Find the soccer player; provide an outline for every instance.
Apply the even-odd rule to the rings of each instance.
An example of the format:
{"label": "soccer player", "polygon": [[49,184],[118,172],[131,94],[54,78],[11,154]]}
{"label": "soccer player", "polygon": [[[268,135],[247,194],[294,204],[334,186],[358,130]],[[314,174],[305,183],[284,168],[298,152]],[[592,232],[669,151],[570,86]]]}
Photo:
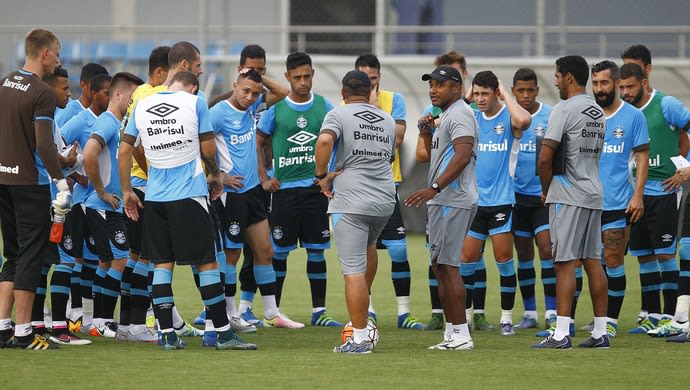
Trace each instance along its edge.
{"label": "soccer player", "polygon": [[[45,75],[52,73],[59,64],[60,41],[52,32],[41,29],[34,29],[25,37],[25,61],[23,67],[9,74],[0,85],[0,132],[3,140],[0,144],[0,217],[2,224],[2,236],[6,260],[0,273],[0,346],[36,350],[52,349],[56,346],[40,335],[33,334],[31,323],[31,311],[43,264],[56,263],[58,259],[56,246],[48,242],[51,223],[47,209],[51,203],[49,177],[56,181],[57,194],[52,203],[54,213],[64,215],[69,212],[70,192],[60,166],[53,133],[53,118],[56,106],[56,97],[54,89],[40,79]],[[11,317],[14,306],[16,325],[13,332]]]}
{"label": "soccer player", "polygon": [[603,111],[585,91],[590,69],[585,59],[579,56],[564,56],[556,61],[555,83],[562,101],[553,108],[538,160],[538,170],[542,186],[542,200],[549,205],[549,223],[553,248],[557,295],[557,326],[554,333],[531,347],[543,349],[568,349],[572,347],[570,332],[570,312],[575,289],[575,269],[579,260],[587,273],[594,312],[594,326],[590,337],[578,345],[584,348],[609,348],[611,344],[606,329],[607,291],[607,280],[600,261],[602,192],[599,171],[599,161],[605,138],[606,124]]}
{"label": "soccer player", "polygon": [[475,115],[463,99],[462,79],[458,70],[449,66],[439,66],[432,72],[422,76],[422,81],[429,81],[429,93],[432,104],[443,111],[436,127],[432,113],[422,118],[418,125],[426,154],[417,156],[419,160],[427,160],[431,163],[428,176],[428,187],[416,191],[405,200],[406,207],[418,207],[426,203],[428,207],[428,227],[431,263],[438,282],[439,293],[446,321],[443,341],[429,349],[454,350],[472,349],[474,345],[470,335],[464,308],[466,290],[459,272],[464,240],[476,212],[477,190],[475,174],[476,162],[476,142],[479,130]]}
{"label": "soccer player", "polygon": [[533,69],[521,68],[515,72],[511,91],[519,105],[530,113],[532,118],[530,126],[524,130],[521,139],[514,180],[515,201],[512,230],[518,259],[517,276],[525,312],[520,322],[516,327],[522,329],[538,327],[535,291],[534,245],[537,245],[541,266],[541,276],[545,299],[545,328],[549,329],[556,319],[556,293],[548,215],[548,209],[541,201],[541,185],[536,172],[536,139],[544,136],[552,109],[550,105],[537,100],[539,92],[538,79]]}
{"label": "soccer player", "polygon": [[[143,230],[141,258],[155,263],[152,294],[154,307],[162,336],[162,345],[165,350],[183,349],[185,345],[174,329],[172,307],[173,309],[172,275],[175,264],[195,264],[199,271],[201,294],[217,332],[216,349],[256,350],[256,345],[242,341],[231,329],[225,310],[219,269],[216,261],[213,225],[209,212],[208,188],[202,165],[202,160],[210,173],[209,180],[215,199],[222,191],[222,177],[215,160],[216,151],[206,101],[193,94],[199,87],[197,76],[190,72],[181,70],[172,78],[167,92],[160,92],[139,102],[127,125],[119,153],[120,175],[126,212],[131,219],[138,220],[138,209],[142,207],[140,199],[132,190],[130,176],[133,146],[136,139],[140,137],[149,166],[145,206],[148,210]],[[178,110],[168,110],[174,106]]]}
{"label": "soccer player", "polygon": [[[670,321],[675,311],[679,273],[679,267],[675,259],[679,192],[682,180],[670,158],[680,155],[687,156],[687,131],[690,126],[690,112],[675,98],[657,91],[649,92],[647,79],[642,68],[638,64],[623,64],[620,70],[621,76],[619,91],[624,100],[641,110],[646,119],[650,139],[648,179],[645,186],[643,200],[645,215],[632,225],[630,236],[630,253],[638,258],[640,265],[640,279],[648,316],[635,328],[629,332],[643,334]],[[663,292],[664,303],[663,318],[659,293],[660,288]]]}
{"label": "soccer player", "polygon": [[[120,72],[113,76],[110,88],[110,99],[107,110],[98,117],[93,125],[93,131],[84,148],[84,167],[89,180],[89,187],[93,189],[86,196],[84,202],[87,225],[92,235],[99,260],[99,266],[96,272],[96,277],[101,279],[101,291],[94,291],[94,316],[92,325],[89,331],[92,336],[116,337],[117,325],[113,320],[113,314],[121,289],[122,274],[128,258],[129,246],[127,237],[126,218],[123,212],[120,197],[121,190],[117,162],[117,150],[119,142],[120,126],[133,92],[143,81],[136,76],[126,72]],[[126,309],[120,306],[121,313]]]}
{"label": "soccer player", "polygon": [[649,78],[652,72],[652,66],[651,51],[644,45],[640,44],[636,44],[629,47],[621,54],[621,58],[624,64],[633,63],[639,65],[642,69],[644,74],[648,81],[646,88],[647,92],[651,93],[655,90],[651,85]]}
{"label": "soccer player", "polygon": [[[618,66],[610,61],[602,61],[592,66],[592,89],[595,100],[606,116],[606,132],[600,162],[600,176],[608,179],[602,181],[603,198],[602,229],[603,253],[608,281],[607,330],[609,337],[615,337],[617,333],[618,319],[625,294],[626,282],[624,259],[630,231],[629,225],[638,221],[644,213],[643,195],[648,169],[649,134],[644,116],[639,110],[617,97],[620,74]],[[634,189],[629,169],[629,162],[635,160],[635,184]]]}
{"label": "soccer player", "polygon": [[[399,199],[396,194],[396,206],[392,215],[377,242],[376,249],[386,249],[391,259],[391,273],[397,304],[397,328],[422,330],[425,326],[410,314],[409,300],[411,280],[410,269],[407,253],[406,231],[401,212]],[[371,81],[372,87],[370,98],[370,104],[382,109],[392,116],[396,124],[396,157],[392,164],[394,182],[397,190],[403,181],[400,167],[399,148],[403,141],[406,129],[406,106],[404,97],[399,93],[380,89],[381,74],[380,70],[381,66],[377,57],[372,54],[366,54],[358,57],[355,62],[355,68],[367,74]],[[378,252],[372,248],[368,254],[370,263],[378,264]],[[376,323],[376,313],[370,299],[369,310],[369,315]]]}
{"label": "soccer player", "polygon": [[[327,211],[331,215],[335,237],[335,242],[345,282],[345,297],[354,335],[332,350],[338,353],[366,354],[373,350],[374,345],[367,337],[369,293],[374,276],[376,263],[370,261],[369,255],[395,207],[395,187],[392,174],[391,163],[395,157],[396,135],[395,122],[390,115],[370,103],[372,84],[368,75],[360,70],[351,70],[343,77],[341,93],[345,104],[328,113],[323,123],[316,147],[316,168],[315,175],[322,192],[331,199]],[[333,170],[329,170],[329,162],[334,152],[335,158]]]}
{"label": "soccer player", "polygon": [[[227,274],[231,272],[239,259],[241,249],[246,241],[251,246],[254,257],[254,275],[264,303],[264,323],[269,326],[292,328],[302,328],[304,324],[293,321],[279,311],[276,302],[276,281],[272,261],[273,252],[269,238],[270,231],[258,174],[255,117],[257,108],[264,103],[269,107],[286,96],[283,92],[283,88],[265,81],[260,74],[251,69],[242,70],[233,85],[234,91],[230,98],[217,104],[210,110],[212,126],[216,137],[220,170],[227,175],[224,181],[224,192],[216,203],[225,238]],[[234,298],[226,295],[227,316],[231,318],[238,315]],[[264,85],[270,90],[267,94],[262,94]]]}
{"label": "soccer player", "polygon": [[[487,238],[491,237],[494,255],[500,276],[502,314],[500,321],[500,331],[502,335],[514,335],[512,316],[517,282],[513,259],[512,220],[512,206],[515,202],[513,179],[519,143],[516,139],[521,139],[523,130],[531,124],[531,114],[517,103],[492,71],[483,71],[476,74],[472,83],[473,96],[478,109],[475,113],[480,129],[477,150],[477,183],[479,195],[477,212],[463,247],[461,272],[464,279],[471,281],[484,244]],[[472,302],[470,293],[465,308],[470,309]]]}
{"label": "soccer player", "polygon": [[[290,84],[290,91],[287,97],[273,105],[261,115],[257,133],[258,173],[263,190],[272,194],[270,223],[271,227],[273,250],[273,266],[276,273],[276,304],[280,307],[280,300],[287,269],[287,259],[291,250],[296,250],[298,241],[307,251],[306,273],[310,284],[312,300],[311,326],[343,326],[326,313],[326,260],[323,251],[330,247],[330,233],[327,213],[328,201],[314,182],[314,154],[317,138],[326,115],[334,106],[322,96],[311,92],[314,72],[310,56],[302,52],[295,52],[287,56],[285,78]],[[265,145],[270,142],[272,147],[274,165],[273,176],[267,175],[263,152]]]}
{"label": "soccer player", "polygon": [[79,99],[70,100],[65,108],[57,110],[56,117],[56,123],[59,128],[62,128],[72,117],[85,110],[90,106],[93,98],[92,94],[92,90],[90,86],[92,78],[99,74],[108,74],[106,68],[99,64],[95,63],[87,63],[82,67],[79,81],[81,92]]}

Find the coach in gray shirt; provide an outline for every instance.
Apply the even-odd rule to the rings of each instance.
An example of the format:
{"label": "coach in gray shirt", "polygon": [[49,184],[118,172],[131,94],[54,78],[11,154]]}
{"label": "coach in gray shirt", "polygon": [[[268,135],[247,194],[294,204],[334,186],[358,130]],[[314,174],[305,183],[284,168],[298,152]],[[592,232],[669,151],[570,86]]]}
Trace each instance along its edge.
{"label": "coach in gray shirt", "polygon": [[439,284],[439,292],[446,321],[446,327],[443,341],[428,348],[444,350],[465,350],[473,348],[465,313],[465,288],[459,273],[460,261],[464,240],[476,212],[478,195],[475,176],[476,156],[476,141],[478,137],[478,126],[473,112],[463,100],[462,79],[457,69],[449,66],[439,66],[432,72],[422,76],[422,81],[429,81],[429,94],[433,105],[442,109],[437,128],[431,135],[434,118],[430,115],[422,118],[418,125],[426,156],[421,156],[421,150],[418,157],[425,157],[431,161],[428,177],[428,186],[413,193],[405,201],[405,205],[417,207],[426,203],[428,207],[428,224],[431,264]]}
{"label": "coach in gray shirt", "polygon": [[[395,123],[390,115],[369,103],[371,83],[367,75],[360,71],[354,70],[347,73],[342,80],[342,96],[345,104],[329,112],[324,119],[316,147],[316,177],[323,193],[331,199],[328,209],[334,230],[334,239],[344,277],[346,301],[354,333],[342,345],[334,347],[334,353],[369,353],[375,348],[368,336],[367,312],[369,301],[369,289],[376,270],[370,268],[367,262],[367,247],[375,246],[377,238],[383,229],[395,206],[395,186],[392,179],[391,163],[394,159],[396,138]],[[335,162],[333,172],[328,172],[328,164],[335,146]]]}
{"label": "coach in gray shirt", "polygon": [[557,293],[557,326],[553,334],[532,347],[546,349],[568,349],[572,347],[569,331],[571,312],[571,304],[575,291],[575,268],[580,260],[587,274],[594,313],[594,328],[590,337],[578,346],[589,348],[610,348],[610,343],[606,329],[607,301],[607,280],[600,262],[601,238],[602,191],[599,173],[599,161],[603,146],[606,126],[604,113],[591,96],[585,93],[589,74],[589,67],[585,59],[579,56],[564,56],[556,61],[555,83],[562,101],[553,108],[539,157],[538,166],[542,189],[542,199],[548,204]]}

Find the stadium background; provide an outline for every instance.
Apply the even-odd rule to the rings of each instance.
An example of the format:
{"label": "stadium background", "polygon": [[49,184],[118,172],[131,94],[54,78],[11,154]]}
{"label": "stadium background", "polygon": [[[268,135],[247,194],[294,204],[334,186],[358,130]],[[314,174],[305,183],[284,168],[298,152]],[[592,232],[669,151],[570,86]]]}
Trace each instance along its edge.
{"label": "stadium background", "polygon": [[[205,74],[201,78],[203,88],[209,96],[229,90],[243,45],[257,42],[266,49],[268,56],[268,74],[282,79],[285,54],[298,49],[312,54],[316,71],[313,91],[339,102],[339,78],[352,67],[356,56],[366,52],[376,52],[382,63],[382,88],[401,92],[407,100],[408,132],[401,152],[405,181],[400,193],[404,196],[423,183],[426,176],[426,165],[415,165],[416,120],[428,102],[427,89],[419,75],[432,69],[434,55],[453,49],[466,54],[471,75],[481,70],[491,69],[509,85],[517,67],[529,66],[537,71],[541,88],[540,99],[554,105],[558,99],[553,83],[554,59],[563,54],[581,54],[591,62],[607,58],[620,62],[620,53],[631,44],[643,43],[652,50],[654,70],[651,79],[654,87],[678,98],[690,107],[690,27],[687,20],[690,4],[687,0],[661,0],[653,2],[634,0],[516,0],[508,3],[499,0],[471,1],[443,0],[364,0],[350,1],[328,0],[254,0],[250,2],[235,0],[56,0],[48,3],[40,0],[25,0],[11,4],[4,0],[0,20],[0,73],[6,74],[23,61],[23,36],[35,26],[53,30],[63,42],[61,58],[70,75],[73,94],[79,96],[78,79],[80,66],[89,60],[105,64],[111,73],[126,69],[145,77],[148,53],[153,46],[187,39],[200,46]],[[404,210],[410,231],[424,231],[424,210]]]}

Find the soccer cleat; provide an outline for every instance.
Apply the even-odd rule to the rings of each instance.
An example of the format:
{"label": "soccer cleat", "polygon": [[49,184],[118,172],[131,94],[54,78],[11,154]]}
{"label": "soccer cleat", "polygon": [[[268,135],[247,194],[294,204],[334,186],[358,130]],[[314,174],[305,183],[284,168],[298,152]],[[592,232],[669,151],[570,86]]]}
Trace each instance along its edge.
{"label": "soccer cleat", "polygon": [[472,339],[468,338],[461,337],[457,339],[452,339],[441,348],[439,349],[448,350],[470,350],[474,347]]}
{"label": "soccer cleat", "polygon": [[440,343],[428,347],[429,350],[445,350],[446,345],[452,341],[452,338],[446,337],[444,334],[444,340]]}
{"label": "soccer cleat", "polygon": [[83,339],[75,335],[71,332],[62,332],[59,334],[50,336],[49,340],[57,344],[66,345],[88,345],[92,343],[91,340]]}
{"label": "soccer cleat", "polygon": [[205,331],[203,336],[202,337],[202,347],[216,347],[217,343],[217,332],[214,330],[208,330],[210,331]]}
{"label": "soccer cleat", "polygon": [[509,323],[502,323],[499,325],[500,329],[500,334],[503,336],[513,336],[516,334],[514,330],[513,324]]}
{"label": "soccer cleat", "polygon": [[404,314],[398,316],[397,327],[402,329],[406,329],[423,330],[424,328],[424,324],[420,322],[408,312]]}
{"label": "soccer cleat", "polygon": [[527,316],[523,316],[520,321],[515,327],[521,329],[523,329],[538,328],[538,324],[537,320],[531,317]]}
{"label": "soccer cleat", "polygon": [[162,335],[162,342],[163,340],[162,346],[164,350],[169,351],[179,349],[183,349],[186,347],[186,343],[181,339],[177,335],[175,332],[170,332]]}
{"label": "soccer cleat", "polygon": [[147,311],[147,314],[145,322],[146,326],[151,329],[155,329],[156,327],[156,319],[153,310],[149,310],[151,311]]}
{"label": "soccer cleat", "polygon": [[596,339],[591,336],[577,346],[580,348],[598,348],[607,349],[611,347],[610,341],[608,335],[604,335]]}
{"label": "soccer cleat", "polygon": [[311,322],[310,322],[312,326],[337,327],[342,327],[343,324],[335,320],[329,315],[327,314],[325,309],[312,313]]}
{"label": "soccer cleat", "polygon": [[377,316],[375,312],[369,311],[367,321],[372,323],[375,325],[377,325]]}
{"label": "soccer cleat", "polygon": [[432,313],[432,315],[430,321],[426,324],[424,329],[427,330],[440,330],[445,328],[445,322],[443,313]]}
{"label": "soccer cleat", "polygon": [[89,335],[96,337],[102,337],[115,338],[117,333],[117,324],[109,321],[105,323],[105,324],[101,329],[92,324],[89,330]]}
{"label": "soccer cleat", "polygon": [[285,328],[294,329],[304,328],[305,325],[302,323],[294,321],[290,319],[280,312],[275,318],[269,319],[264,318],[264,324],[269,327]]}
{"label": "soccer cleat", "polygon": [[57,349],[58,345],[49,341],[48,339],[40,335],[36,334],[25,337],[15,337],[12,344],[12,347],[21,349],[34,350],[40,350]]}
{"label": "soccer cleat", "polygon": [[572,344],[570,336],[566,336],[561,340],[555,340],[552,335],[550,335],[539,343],[533,344],[532,343],[531,348],[538,349],[572,349]]}
{"label": "soccer cleat", "polygon": [[372,342],[365,340],[360,343],[355,343],[352,337],[348,337],[345,343],[339,346],[334,347],[333,352],[336,353],[362,354],[369,354],[373,352],[374,347]]}
{"label": "soccer cleat", "polygon": [[[537,333],[536,332],[536,337],[548,337],[552,336],[555,332],[557,325],[556,321],[552,322],[550,328],[544,330]],[[574,337],[576,332],[574,323],[571,322],[569,326],[569,335],[570,337]]]}
{"label": "soccer cleat", "polygon": [[200,312],[200,313],[194,320],[194,325],[204,325],[206,320],[206,311],[204,310]]}
{"label": "soccer cleat", "polygon": [[124,342],[128,341],[128,333],[129,329],[123,329],[123,327],[119,326],[116,332],[116,336],[115,337],[116,341],[119,341]]}
{"label": "soccer cleat", "polygon": [[229,319],[231,328],[234,332],[241,333],[253,333],[257,332],[257,328],[254,325],[250,324],[239,317],[233,317]]}
{"label": "soccer cleat", "polygon": [[683,343],[690,342],[690,330],[689,330],[674,336],[673,336],[666,338],[666,341],[669,342]]}
{"label": "soccer cleat", "polygon": [[636,319],[636,322],[639,326],[643,320],[647,318],[648,314],[648,312],[644,310],[641,310],[638,315]]}
{"label": "soccer cleat", "polygon": [[607,334],[609,338],[615,337],[617,336],[617,332],[618,326],[616,323],[608,322],[607,321],[606,331],[607,329]]}
{"label": "soccer cleat", "polygon": [[258,348],[255,344],[246,342],[239,337],[233,330],[229,330],[222,332],[218,333],[217,341],[215,347],[218,350],[255,350]]}
{"label": "soccer cleat", "polygon": [[150,328],[146,327],[145,329],[137,333],[133,333],[133,329],[131,327],[127,332],[127,341],[131,342],[158,343],[158,336],[156,331],[150,329]]}
{"label": "soccer cleat", "polygon": [[32,326],[32,328],[33,334],[37,334],[39,335],[47,338],[48,337],[48,333],[47,328],[43,325],[39,326]]}
{"label": "soccer cleat", "polygon": [[204,331],[197,328],[187,323],[185,323],[183,327],[180,329],[175,329],[175,331],[178,336],[185,337],[199,337],[203,336],[204,332]]}
{"label": "soccer cleat", "polygon": [[80,317],[74,321],[70,320],[69,320],[68,324],[68,328],[69,332],[74,333],[79,333],[82,327],[83,323],[83,319],[84,318]]}
{"label": "soccer cleat", "polygon": [[666,321],[661,320],[657,327],[653,329],[648,331],[647,334],[653,337],[666,337],[675,336],[690,330],[690,323],[686,322],[682,324],[676,322],[672,320]]}
{"label": "soccer cleat", "polygon": [[475,330],[492,331],[496,329],[496,327],[488,322],[484,313],[474,313],[473,318],[473,325]]}
{"label": "soccer cleat", "polygon": [[594,320],[591,321],[591,322],[581,327],[581,331],[582,330],[590,332],[594,329]]}
{"label": "soccer cleat", "polygon": [[5,329],[7,330],[0,331],[0,349],[4,348],[8,348],[12,346],[13,336],[13,329]]}
{"label": "soccer cleat", "polygon": [[264,323],[255,316],[251,308],[251,307],[244,312],[240,314],[240,318],[258,328],[264,327]]}
{"label": "soccer cleat", "polygon": [[645,334],[649,331],[657,327],[660,320],[651,317],[647,317],[642,321],[640,322],[638,327],[629,330],[628,333],[631,334]]}

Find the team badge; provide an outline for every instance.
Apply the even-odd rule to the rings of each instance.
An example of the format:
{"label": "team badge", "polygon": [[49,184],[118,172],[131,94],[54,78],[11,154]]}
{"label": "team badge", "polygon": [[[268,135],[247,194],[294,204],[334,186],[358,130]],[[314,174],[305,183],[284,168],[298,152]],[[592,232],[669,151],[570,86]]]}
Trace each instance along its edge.
{"label": "team badge", "polygon": [[298,128],[303,129],[307,127],[308,123],[307,119],[300,115],[297,119],[296,124]]}
{"label": "team badge", "polygon": [[126,236],[124,232],[120,230],[119,230],[115,232],[115,241],[116,243],[121,245],[125,243],[126,241]]}
{"label": "team badge", "polygon": [[272,233],[273,237],[275,240],[279,240],[282,239],[284,234],[283,233],[282,227],[278,226],[275,226],[273,229]]}
{"label": "team badge", "polygon": [[240,234],[240,227],[238,223],[236,222],[232,222],[234,223],[231,223],[228,229],[229,234],[232,236],[236,236]]}
{"label": "team badge", "polygon": [[64,249],[69,251],[73,249],[73,242],[71,236],[64,236],[63,239],[63,247],[66,248]]}
{"label": "team badge", "polygon": [[616,138],[623,138],[624,134],[623,126],[619,125],[614,129],[613,134],[613,136]]}
{"label": "team badge", "polygon": [[496,135],[501,135],[504,133],[505,129],[504,123],[500,122],[498,122],[495,126],[493,130]]}
{"label": "team badge", "polygon": [[535,128],[535,135],[538,137],[543,137],[545,133],[545,128],[543,124],[539,123]]}
{"label": "team badge", "polygon": [[323,238],[330,238],[330,230],[326,229],[321,232]]}

